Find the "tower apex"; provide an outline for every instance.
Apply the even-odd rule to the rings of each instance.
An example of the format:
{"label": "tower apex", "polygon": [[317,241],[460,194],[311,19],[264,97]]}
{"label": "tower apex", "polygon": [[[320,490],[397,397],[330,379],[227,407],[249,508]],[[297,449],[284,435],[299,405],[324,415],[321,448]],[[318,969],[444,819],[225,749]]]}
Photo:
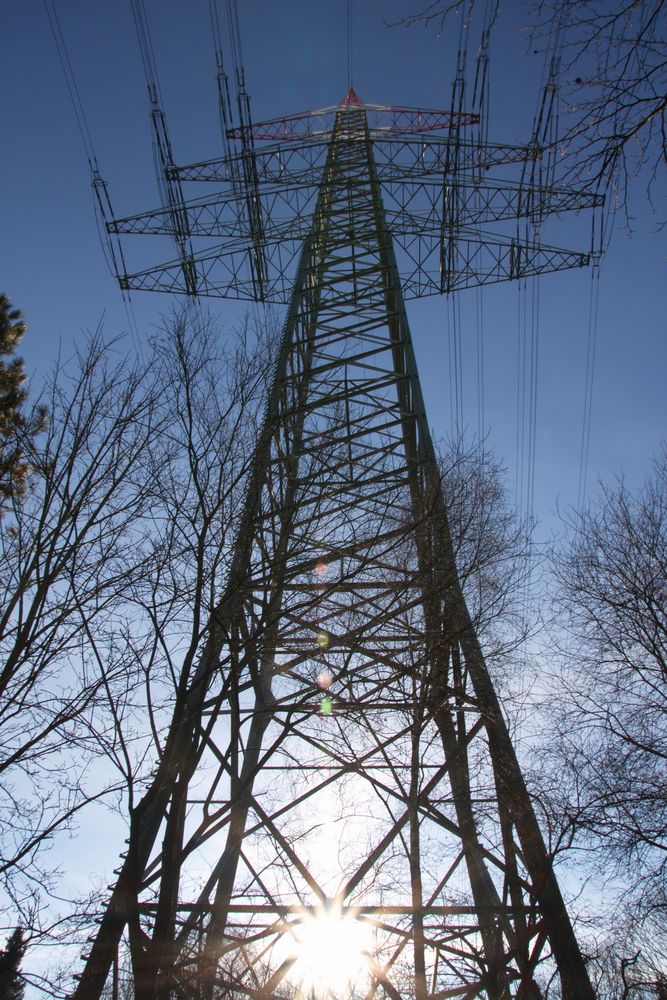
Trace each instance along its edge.
{"label": "tower apex", "polygon": [[347,93],[343,99],[340,104],[341,107],[347,107],[351,105],[362,106],[362,103],[357,93],[353,87],[350,87]]}

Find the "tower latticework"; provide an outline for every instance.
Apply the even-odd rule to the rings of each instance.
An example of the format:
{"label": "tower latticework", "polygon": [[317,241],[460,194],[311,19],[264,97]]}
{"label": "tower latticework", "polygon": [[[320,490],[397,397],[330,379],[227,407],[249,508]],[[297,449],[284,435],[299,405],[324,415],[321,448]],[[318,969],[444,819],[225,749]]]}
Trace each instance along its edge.
{"label": "tower latticework", "polygon": [[[591,206],[593,196],[541,186],[534,179],[541,150],[451,141],[461,119],[364,107],[352,91],[341,105],[322,114],[246,128],[238,154],[185,168],[165,164],[171,196],[164,210],[108,224],[110,233],[164,232],[177,238],[178,261],[122,278],[124,286],[178,289],[196,294],[242,294],[279,302],[292,289],[226,590],[215,608],[196,672],[172,723],[156,775],[132,816],[128,850],[79,981],[77,998],[100,997],[123,939],[129,943],[135,997],[280,997],[337,992],[335,984],[310,983],[304,965],[313,922],[336,921],[356,938],[360,957],[355,986],[345,982],[338,993],[393,998],[542,998],[558,982],[561,996],[581,1000],[594,996],[457,573],[446,503],[419,382],[403,297],[588,263],[586,256],[483,233],[484,224]],[[185,202],[180,186],[188,180],[219,180],[224,170],[229,192]],[[517,164],[533,183],[491,182],[488,170]],[[226,242],[195,253],[192,242],[199,236]],[[331,938],[330,969],[343,960]]]}

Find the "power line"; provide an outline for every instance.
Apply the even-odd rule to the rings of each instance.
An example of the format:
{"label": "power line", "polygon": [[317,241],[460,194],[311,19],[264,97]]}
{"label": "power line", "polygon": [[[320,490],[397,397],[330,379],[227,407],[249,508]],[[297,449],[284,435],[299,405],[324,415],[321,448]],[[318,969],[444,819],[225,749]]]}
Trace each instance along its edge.
{"label": "power line", "polygon": [[155,105],[163,103],[158,79],[157,68],[149,25],[144,5],[142,0],[130,0],[132,13],[143,66],[151,103]]}
{"label": "power line", "polygon": [[453,430],[457,436],[463,431],[463,393],[462,362],[462,346],[460,312],[460,303],[457,296],[450,296],[447,305],[449,356],[450,402],[450,417]]}
{"label": "power line", "polygon": [[[217,0],[209,0],[209,10],[216,62],[216,78],[218,93],[218,105],[224,156],[229,157],[231,153],[230,141],[227,133],[229,129],[233,127],[233,118],[231,101],[229,89],[229,78],[224,66],[223,38]],[[232,182],[236,181],[236,175],[232,169],[231,175]]]}
{"label": "power line", "polygon": [[238,11],[236,0],[226,0],[226,7],[232,57],[239,94],[239,96],[245,95],[245,71],[243,63],[243,56]]}
{"label": "power line", "polygon": [[525,436],[525,378],[526,354],[525,343],[526,283],[524,278],[518,281],[517,346],[516,381],[517,386],[516,423],[516,443],[515,493],[519,517],[522,518],[523,510],[524,462],[525,454],[524,442]]}
{"label": "power line", "polygon": [[599,260],[595,259],[593,265],[590,290],[586,363],[586,370],[582,424],[577,501],[577,506],[580,511],[585,503],[588,473],[592,411],[593,389],[595,369],[598,320],[599,290]]}
{"label": "power line", "polygon": [[353,53],[352,46],[353,42],[352,35],[352,0],[347,0],[347,78],[348,90],[352,88],[353,84],[353,73],[352,69],[353,63]]}
{"label": "power line", "polygon": [[540,292],[540,280],[537,276],[532,283],[531,316],[530,369],[529,429],[529,446],[526,513],[528,524],[532,526],[534,515],[534,497],[536,454],[537,415],[539,379],[539,314]]}
{"label": "power line", "polygon": [[484,395],[485,389],[484,366],[484,316],[482,291],[479,287],[476,291],[476,359],[477,391],[477,412],[478,434],[480,442],[484,441],[485,433],[485,402]]}
{"label": "power line", "polygon": [[[119,242],[114,246],[108,236],[106,228],[106,220],[114,217],[106,183],[102,178],[91,132],[68,48],[57,11],[53,0],[44,0],[44,5],[76,122],[90,170],[94,199],[94,212],[98,236],[107,265],[111,274],[115,276],[126,271],[122,248]],[[121,290],[121,295],[128,323],[129,331],[136,349],[141,353],[141,343],[135,314],[129,291]]]}
{"label": "power line", "polygon": [[91,134],[80,93],[74,73],[72,64],[65,39],[53,0],[44,0],[44,5],[68,91],[74,115],[91,171],[97,170],[98,166]]}

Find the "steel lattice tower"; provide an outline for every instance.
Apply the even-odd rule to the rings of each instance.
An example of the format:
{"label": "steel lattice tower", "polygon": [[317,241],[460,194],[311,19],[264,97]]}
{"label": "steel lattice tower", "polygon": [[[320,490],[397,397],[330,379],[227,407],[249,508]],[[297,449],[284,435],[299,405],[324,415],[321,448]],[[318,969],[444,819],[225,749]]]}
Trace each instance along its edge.
{"label": "steel lattice tower", "polygon": [[[480,227],[596,204],[593,195],[554,189],[539,174],[542,150],[465,141],[463,115],[365,107],[352,90],[341,105],[321,113],[241,128],[241,149],[219,160],[177,169],[157,115],[168,196],[164,210],[108,223],[109,233],[160,232],[174,236],[180,256],[172,264],[120,278],[125,287],[181,289],[192,294],[248,295],[289,304],[227,588],[219,600],[183,710],[175,715],[155,778],[131,818],[128,852],[79,981],[78,1000],[100,997],[124,933],[128,932],[136,1000],[157,997],[290,997],[318,986],[298,987],[301,943],[314,913],[343,919],[363,941],[364,965],[354,995],[425,999],[451,997],[538,1000],[550,976],[569,1000],[594,996],[457,575],[448,517],[415,363],[404,297],[585,264],[589,257],[512,238],[492,237]],[[185,180],[226,180],[226,193],[186,202],[180,189]],[[489,170],[519,164],[521,181],[491,181]],[[200,235],[223,243],[195,254],[191,242]],[[407,260],[399,272],[395,245]]]}

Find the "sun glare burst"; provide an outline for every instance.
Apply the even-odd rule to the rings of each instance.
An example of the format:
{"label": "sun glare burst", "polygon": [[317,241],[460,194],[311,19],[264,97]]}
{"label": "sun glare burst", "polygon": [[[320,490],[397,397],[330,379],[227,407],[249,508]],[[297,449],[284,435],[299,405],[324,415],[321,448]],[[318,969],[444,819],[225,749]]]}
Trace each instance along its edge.
{"label": "sun glare burst", "polygon": [[303,995],[317,998],[334,997],[338,1000],[348,996],[365,979],[368,969],[368,956],[370,945],[370,927],[363,922],[341,913],[340,909],[321,909],[311,916],[307,916],[293,929],[294,939],[293,956],[295,960],[290,977]]}

